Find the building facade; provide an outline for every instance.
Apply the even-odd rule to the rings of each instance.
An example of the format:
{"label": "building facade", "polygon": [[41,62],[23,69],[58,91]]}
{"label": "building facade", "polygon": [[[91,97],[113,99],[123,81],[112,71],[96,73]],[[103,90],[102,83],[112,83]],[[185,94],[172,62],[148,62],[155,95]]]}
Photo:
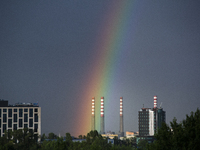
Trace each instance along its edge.
{"label": "building facade", "polygon": [[142,136],[152,135],[154,130],[153,127],[154,129],[154,118],[152,114],[153,114],[153,110],[152,112],[151,108],[143,108],[138,112],[139,126],[139,135]]}
{"label": "building facade", "polygon": [[27,128],[35,134],[33,135],[41,135],[41,106],[40,108],[36,102],[35,104],[29,103],[20,103],[13,105],[8,105],[8,101],[2,100],[0,100],[0,135],[3,136],[4,136],[5,130],[12,131],[20,129]]}
{"label": "building facade", "polygon": [[138,122],[139,132],[139,136],[154,136],[155,133],[157,129],[159,129],[161,127],[162,123],[166,121],[166,114],[164,110],[163,112],[163,108],[157,108],[157,96],[154,96],[154,108],[141,108],[139,112],[138,113]]}

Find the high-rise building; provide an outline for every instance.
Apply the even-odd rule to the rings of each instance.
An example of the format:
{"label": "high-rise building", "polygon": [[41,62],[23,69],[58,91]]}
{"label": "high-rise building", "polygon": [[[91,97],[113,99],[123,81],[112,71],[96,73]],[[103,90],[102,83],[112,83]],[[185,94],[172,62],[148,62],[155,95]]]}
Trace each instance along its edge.
{"label": "high-rise building", "polygon": [[165,111],[163,111],[163,108],[157,108],[157,96],[154,96],[154,108],[141,108],[139,112],[138,111],[139,131],[139,136],[153,136],[158,128],[160,128],[162,124],[162,122],[165,122]]}
{"label": "high-rise building", "polygon": [[148,135],[152,135],[154,134],[153,130],[154,132],[154,116],[153,116],[154,114],[152,110],[150,109],[152,108],[142,108],[139,112],[138,116],[139,120],[139,135],[142,136]]}
{"label": "high-rise building", "polygon": [[33,135],[41,135],[41,107],[38,106],[38,103],[33,103],[35,104],[29,103],[18,103],[14,105],[8,105],[8,101],[6,100],[0,100],[0,136],[3,136],[6,129],[7,131],[11,130],[12,131],[20,129],[27,128],[35,134]]}

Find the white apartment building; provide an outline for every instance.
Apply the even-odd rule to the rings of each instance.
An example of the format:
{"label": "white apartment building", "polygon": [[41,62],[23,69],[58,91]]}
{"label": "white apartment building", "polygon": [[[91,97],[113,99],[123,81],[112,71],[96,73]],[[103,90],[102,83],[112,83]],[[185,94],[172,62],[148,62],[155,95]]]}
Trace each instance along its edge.
{"label": "white apartment building", "polygon": [[28,129],[33,131],[34,135],[41,135],[41,107],[39,107],[37,103],[18,103],[14,105],[8,105],[8,101],[4,100],[0,100],[0,136],[4,136],[5,129],[6,130],[10,130],[12,131],[25,128],[29,128]]}

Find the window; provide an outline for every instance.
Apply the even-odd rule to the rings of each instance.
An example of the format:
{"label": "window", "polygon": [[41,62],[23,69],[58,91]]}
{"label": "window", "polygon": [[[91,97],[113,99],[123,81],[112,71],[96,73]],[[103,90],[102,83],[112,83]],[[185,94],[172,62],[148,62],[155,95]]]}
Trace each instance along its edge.
{"label": "window", "polygon": [[38,124],[34,124],[34,132],[37,132],[38,128]]}
{"label": "window", "polygon": [[7,125],[5,124],[3,124],[3,134],[7,128]]}
{"label": "window", "polygon": [[7,109],[3,109],[3,112],[7,112]]}
{"label": "window", "polygon": [[38,114],[34,114],[34,122],[38,122]]}
{"label": "window", "polygon": [[[1,116],[1,108],[0,110],[0,118]],[[1,132],[0,131],[0,133],[1,133]]]}
{"label": "window", "polygon": [[7,122],[7,114],[3,114],[3,122]]}
{"label": "window", "polygon": [[13,126],[13,130],[17,130],[17,124],[14,124]]}
{"label": "window", "polygon": [[12,109],[8,109],[8,117],[12,117]]}
{"label": "window", "polygon": [[33,109],[29,109],[29,117],[33,117]]}
{"label": "window", "polygon": [[28,124],[24,124],[24,128],[28,128]]}
{"label": "window", "polygon": [[17,112],[17,109],[14,109],[14,112]]}
{"label": "window", "polygon": [[19,109],[19,117],[22,117],[23,115],[23,109]]}
{"label": "window", "polygon": [[12,127],[12,119],[8,119],[8,126],[9,128]]}
{"label": "window", "polygon": [[24,112],[28,112],[28,109],[24,109]]}
{"label": "window", "polygon": [[38,109],[34,109],[34,112],[38,112]]}
{"label": "window", "polygon": [[22,127],[22,119],[19,119],[19,127]]}
{"label": "window", "polygon": [[14,114],[14,122],[17,122],[17,114]]}
{"label": "window", "polygon": [[33,119],[29,119],[29,127],[33,127]]}
{"label": "window", "polygon": [[24,114],[24,122],[28,122],[28,114]]}
{"label": "window", "polygon": [[[1,118],[0,120],[0,129],[1,127]],[[1,135],[1,131],[0,133]]]}

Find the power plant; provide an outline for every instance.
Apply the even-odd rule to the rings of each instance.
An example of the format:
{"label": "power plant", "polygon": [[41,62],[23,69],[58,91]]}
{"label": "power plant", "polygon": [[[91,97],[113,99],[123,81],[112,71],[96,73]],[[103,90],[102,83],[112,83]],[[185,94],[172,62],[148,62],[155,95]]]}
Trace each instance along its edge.
{"label": "power plant", "polygon": [[[143,106],[138,113],[138,127],[139,131],[137,134],[137,142],[144,139],[148,141],[149,142],[153,142],[154,140],[154,135],[159,128],[161,128],[162,123],[166,121],[166,113],[161,106],[163,104],[161,103],[159,109],[158,107],[158,103],[157,96],[154,96],[153,99],[153,108],[144,108],[144,104]],[[123,108],[123,97],[120,97],[119,113],[119,133],[115,134],[115,132],[108,131],[110,132],[105,133],[105,123],[104,114],[105,116],[104,107],[104,97],[101,97],[100,102],[100,132],[99,132],[103,137],[107,137],[111,139],[112,139],[116,136],[118,136],[121,140],[124,136],[124,127]],[[95,99],[96,98],[92,97],[92,107],[91,126],[91,130],[95,130]]]}
{"label": "power plant", "polygon": [[[101,97],[101,102],[100,117],[100,134],[105,134],[105,129],[104,114],[105,114],[104,111],[104,97]],[[120,123],[119,136],[122,137],[124,136],[124,129],[123,114],[123,97],[120,97],[120,110],[119,108],[120,112],[119,110],[120,114]],[[95,99],[96,98],[92,97],[92,108],[91,123],[91,130],[95,130]]]}

